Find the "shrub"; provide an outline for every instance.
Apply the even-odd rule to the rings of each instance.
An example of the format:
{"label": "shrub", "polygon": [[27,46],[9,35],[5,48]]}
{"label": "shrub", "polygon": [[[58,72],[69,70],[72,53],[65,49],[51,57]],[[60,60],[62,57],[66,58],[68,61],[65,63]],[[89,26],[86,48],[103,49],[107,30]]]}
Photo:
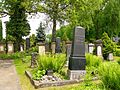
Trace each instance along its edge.
{"label": "shrub", "polygon": [[37,69],[39,70],[34,70],[32,73],[32,78],[35,80],[40,80],[43,75],[45,75],[45,70],[43,70]]}
{"label": "shrub", "polygon": [[116,49],[116,56],[120,56],[120,49]]}
{"label": "shrub", "polygon": [[103,61],[102,58],[91,54],[86,54],[86,63],[87,67],[86,68],[89,74],[90,73],[91,74],[92,73],[94,75],[98,73],[98,68],[102,62]]}
{"label": "shrub", "polygon": [[20,58],[24,55],[23,52],[15,52],[17,53],[9,54],[0,54],[0,59],[16,59]]}
{"label": "shrub", "polygon": [[104,59],[107,59],[109,53],[115,53],[116,49],[116,46],[114,42],[108,37],[107,33],[104,32],[102,37],[103,45],[103,55]]}
{"label": "shrub", "polygon": [[49,54],[50,55],[42,55],[38,56],[38,60],[39,68],[41,68],[43,70],[53,70],[55,72],[59,72],[59,70],[61,70],[65,63],[66,59],[66,58],[65,54],[57,54],[53,55]]}
{"label": "shrub", "polygon": [[102,58],[91,54],[86,54],[86,65],[90,67],[92,66],[97,68],[102,62],[103,61]]}
{"label": "shrub", "polygon": [[120,65],[117,63],[107,63],[109,62],[105,63],[101,65],[100,64],[99,70],[99,74],[100,78],[107,89],[108,90],[120,90]]}

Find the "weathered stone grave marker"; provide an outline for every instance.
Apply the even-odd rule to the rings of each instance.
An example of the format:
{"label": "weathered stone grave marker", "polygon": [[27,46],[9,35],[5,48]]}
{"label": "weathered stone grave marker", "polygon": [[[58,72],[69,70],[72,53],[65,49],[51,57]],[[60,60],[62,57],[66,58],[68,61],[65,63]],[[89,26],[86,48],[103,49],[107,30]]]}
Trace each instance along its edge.
{"label": "weathered stone grave marker", "polygon": [[113,59],[114,61],[113,54],[114,53],[109,53],[108,58],[108,60],[112,61]]}
{"label": "weathered stone grave marker", "polygon": [[55,42],[52,42],[51,45],[51,51],[53,55],[55,52],[55,45],[56,47]]}
{"label": "weathered stone grave marker", "polygon": [[83,28],[79,26],[77,26],[74,31],[73,34],[73,36],[72,49],[71,54],[69,60],[69,67],[68,74],[69,72],[69,77],[71,80],[75,79],[79,79],[83,76],[84,76],[86,72],[85,69],[86,60],[85,57],[85,32],[84,28]]}
{"label": "weathered stone grave marker", "polygon": [[102,40],[96,40],[96,55],[102,57],[103,59],[102,50]]}
{"label": "weathered stone grave marker", "polygon": [[92,54],[93,54],[94,48],[94,44],[93,43],[89,43],[88,48],[89,53]]}
{"label": "weathered stone grave marker", "polygon": [[8,42],[7,46],[8,50],[7,52],[10,53],[14,53],[14,47],[12,42]]}
{"label": "weathered stone grave marker", "polygon": [[72,42],[67,42],[66,45],[66,52],[67,60],[66,65],[67,67],[69,63],[69,59],[71,52],[71,48]]}
{"label": "weathered stone grave marker", "polygon": [[38,66],[36,59],[37,55],[37,52],[35,52],[31,54],[31,66],[29,67],[33,68]]}
{"label": "weathered stone grave marker", "polygon": [[56,45],[55,49],[55,53],[61,53],[61,46],[60,45],[61,41],[60,37],[57,37],[56,39],[56,43],[55,47]]}
{"label": "weathered stone grave marker", "polygon": [[26,49],[27,51],[30,47],[30,38],[26,38]]}
{"label": "weathered stone grave marker", "polygon": [[5,44],[4,43],[0,43],[0,53],[5,53]]}
{"label": "weathered stone grave marker", "polygon": [[38,48],[39,50],[38,51],[39,55],[45,55],[45,43],[38,43]]}

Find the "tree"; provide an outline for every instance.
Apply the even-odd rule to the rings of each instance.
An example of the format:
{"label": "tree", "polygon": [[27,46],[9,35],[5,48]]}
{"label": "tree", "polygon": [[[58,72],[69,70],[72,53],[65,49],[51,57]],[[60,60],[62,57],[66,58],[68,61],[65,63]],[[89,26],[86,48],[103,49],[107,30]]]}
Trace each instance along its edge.
{"label": "tree", "polygon": [[30,44],[31,46],[29,47],[33,47],[36,46],[36,38],[35,34],[32,34],[30,37]]}
{"label": "tree", "polygon": [[115,43],[109,38],[108,34],[104,32],[102,36],[103,46],[103,55],[104,59],[107,59],[109,53],[114,53],[116,49]]}
{"label": "tree", "polygon": [[40,6],[40,11],[41,13],[41,9],[42,7],[42,12],[44,12],[47,16],[48,14],[48,16],[52,22],[53,23],[52,36],[52,42],[55,42],[56,38],[56,27],[57,21],[60,22],[64,21],[66,17],[65,18],[66,14],[65,12],[68,6],[69,6],[68,3],[69,0],[41,0],[43,4],[39,4],[38,11]]}
{"label": "tree", "polygon": [[2,21],[0,19],[0,42],[2,39],[2,35],[3,37],[2,32]]}
{"label": "tree", "polygon": [[46,42],[45,41],[45,34],[44,30],[45,28],[42,24],[41,22],[40,25],[38,29],[36,30],[37,32],[37,37],[36,38],[37,42],[42,43]]}
{"label": "tree", "polygon": [[6,24],[7,32],[8,37],[9,35],[13,37],[15,41],[14,42],[16,43],[16,47],[17,49],[15,50],[19,51],[20,49],[20,43],[22,42],[22,38],[23,36],[27,36],[30,32],[30,27],[26,19],[25,9],[26,8],[22,7],[21,2],[22,4],[22,0],[18,0],[10,4],[9,8],[10,7],[9,13],[10,12],[11,13],[10,16],[10,21]]}

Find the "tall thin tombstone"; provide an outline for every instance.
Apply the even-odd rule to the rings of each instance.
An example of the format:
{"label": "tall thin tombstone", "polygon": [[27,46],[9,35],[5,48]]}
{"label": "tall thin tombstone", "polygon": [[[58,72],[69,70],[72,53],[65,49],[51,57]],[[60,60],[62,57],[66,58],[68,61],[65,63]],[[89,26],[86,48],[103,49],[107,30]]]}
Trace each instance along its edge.
{"label": "tall thin tombstone", "polygon": [[86,62],[85,55],[85,32],[84,28],[83,28],[79,26],[78,26],[72,31],[74,31],[73,34],[72,48],[71,53],[69,60],[69,75],[70,79],[80,79],[81,77],[79,76],[84,76],[85,72],[86,74],[85,67]]}
{"label": "tall thin tombstone", "polygon": [[60,47],[61,40],[59,36],[58,38],[57,36],[56,41],[55,53],[61,53],[61,45]]}
{"label": "tall thin tombstone", "polygon": [[30,47],[30,38],[26,38],[26,49],[27,51]]}

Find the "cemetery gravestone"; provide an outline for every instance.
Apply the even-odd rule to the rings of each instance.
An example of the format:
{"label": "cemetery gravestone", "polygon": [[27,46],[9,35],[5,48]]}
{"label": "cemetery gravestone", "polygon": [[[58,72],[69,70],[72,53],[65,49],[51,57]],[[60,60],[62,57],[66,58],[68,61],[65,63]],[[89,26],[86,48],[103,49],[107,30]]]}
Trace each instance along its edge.
{"label": "cemetery gravestone", "polygon": [[38,66],[37,63],[36,59],[37,55],[38,54],[34,52],[34,53],[31,54],[31,66],[29,67],[33,68]]}
{"label": "cemetery gravestone", "polygon": [[114,58],[113,57],[113,53],[109,53],[108,58],[108,60],[112,61]]}
{"label": "cemetery gravestone", "polygon": [[24,50],[24,45],[20,45],[20,51],[23,52]]}
{"label": "cemetery gravestone", "polygon": [[0,53],[5,53],[4,44],[2,43],[0,43]]}
{"label": "cemetery gravestone", "polygon": [[49,44],[50,43],[45,43],[45,52],[49,52],[49,46],[50,48]]}
{"label": "cemetery gravestone", "polygon": [[68,66],[70,54],[71,54],[71,47],[72,43],[71,45],[72,42],[67,42],[66,45],[66,49],[67,61],[66,66]]}
{"label": "cemetery gravestone", "polygon": [[96,55],[102,57],[103,59],[102,50],[102,40],[97,40],[96,43]]}
{"label": "cemetery gravestone", "polygon": [[8,51],[6,52],[10,53],[13,53],[14,52],[14,48],[12,47],[14,47],[12,42],[8,42],[7,46],[8,44]]}
{"label": "cemetery gravestone", "polygon": [[88,44],[86,42],[85,47],[85,53],[88,53]]}
{"label": "cemetery gravestone", "polygon": [[56,39],[56,43],[55,47],[56,45],[55,52],[56,53],[61,53],[61,48],[60,44],[61,42],[60,37],[57,37]]}
{"label": "cemetery gravestone", "polygon": [[86,72],[85,69],[86,60],[85,57],[85,32],[84,28],[83,28],[79,26],[77,27],[76,27],[73,33],[73,37],[72,48],[71,54],[69,60],[69,72],[68,70],[69,77],[71,80],[75,79],[79,79],[83,76],[84,76]]}
{"label": "cemetery gravestone", "polygon": [[30,38],[26,38],[26,49],[27,51],[30,47]]}
{"label": "cemetery gravestone", "polygon": [[38,48],[39,50],[38,49],[39,55],[45,55],[45,43],[40,43],[38,44]]}
{"label": "cemetery gravestone", "polygon": [[55,52],[55,42],[52,42],[51,45],[51,51],[53,55]]}
{"label": "cemetery gravestone", "polygon": [[91,43],[87,46],[89,47],[88,50],[90,54],[93,54],[94,49],[94,45],[95,44]]}

